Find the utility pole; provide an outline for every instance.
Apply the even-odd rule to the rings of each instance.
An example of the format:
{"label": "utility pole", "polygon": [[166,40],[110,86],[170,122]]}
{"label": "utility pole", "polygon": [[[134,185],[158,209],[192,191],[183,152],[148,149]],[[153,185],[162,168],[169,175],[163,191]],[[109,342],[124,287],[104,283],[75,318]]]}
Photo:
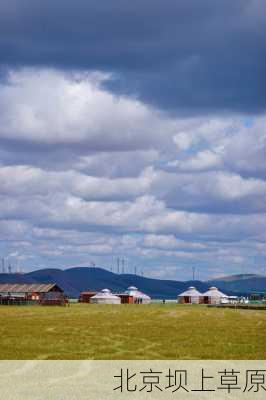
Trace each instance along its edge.
{"label": "utility pole", "polygon": [[125,261],[123,257],[122,259],[122,274],[126,273],[125,272]]}
{"label": "utility pole", "polygon": [[196,268],[194,267],[192,267],[192,269],[193,281],[195,281],[195,274]]}
{"label": "utility pole", "polygon": [[120,259],[118,256],[117,261],[117,272],[119,275],[120,271]]}

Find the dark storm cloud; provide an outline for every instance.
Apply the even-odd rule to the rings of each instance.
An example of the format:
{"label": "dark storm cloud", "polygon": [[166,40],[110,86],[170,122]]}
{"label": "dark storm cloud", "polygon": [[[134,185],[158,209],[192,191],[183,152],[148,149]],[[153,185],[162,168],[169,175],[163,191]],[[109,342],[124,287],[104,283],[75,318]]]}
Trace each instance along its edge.
{"label": "dark storm cloud", "polygon": [[2,65],[16,66],[27,65],[51,65],[63,68],[95,69],[113,71],[116,77],[108,87],[112,90],[139,96],[146,101],[154,103],[158,106],[176,112],[236,111],[243,112],[261,112],[265,110],[266,100],[264,93],[265,87],[266,47],[265,43],[266,25],[265,3],[261,0],[245,1],[241,0],[229,1],[212,0],[196,1],[183,0],[178,2],[169,0],[162,1],[154,0],[138,1],[120,0],[104,2],[88,0],[67,1],[13,0],[9,1],[3,0],[0,5],[0,48]]}
{"label": "dark storm cloud", "polygon": [[98,265],[112,265],[115,258],[123,256],[133,265],[140,265],[157,276],[183,279],[191,269],[182,266],[202,265],[205,276],[235,272],[242,264],[254,269],[254,258],[258,260],[257,271],[264,272],[266,249],[265,225],[266,221],[265,112],[265,0],[259,0],[160,0],[110,0],[105,2],[86,0],[55,0],[1,0],[0,8],[0,250],[3,257],[20,262],[25,269],[41,266],[87,265],[93,260]]}

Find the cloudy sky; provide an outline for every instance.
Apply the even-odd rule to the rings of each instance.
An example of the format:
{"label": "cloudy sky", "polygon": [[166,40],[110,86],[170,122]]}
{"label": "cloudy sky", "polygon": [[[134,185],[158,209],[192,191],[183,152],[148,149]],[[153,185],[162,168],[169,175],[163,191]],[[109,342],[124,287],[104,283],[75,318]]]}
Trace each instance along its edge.
{"label": "cloudy sky", "polygon": [[0,0],[0,255],[15,268],[21,268],[25,271],[44,267],[97,266],[114,267],[118,257],[125,258],[125,272],[141,271],[147,276],[176,279],[189,279],[196,267],[196,277],[202,279],[234,273],[249,272],[266,273],[266,40],[266,15],[265,0],[110,0],[105,2],[90,0]]}

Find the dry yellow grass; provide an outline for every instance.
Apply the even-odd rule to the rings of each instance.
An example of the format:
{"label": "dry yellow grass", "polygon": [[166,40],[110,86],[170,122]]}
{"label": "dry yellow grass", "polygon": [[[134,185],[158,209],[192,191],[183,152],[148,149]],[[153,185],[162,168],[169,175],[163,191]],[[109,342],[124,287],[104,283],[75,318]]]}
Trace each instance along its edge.
{"label": "dry yellow grass", "polygon": [[8,306],[0,306],[0,339],[1,359],[266,359],[266,311],[237,310],[210,308],[203,306],[185,306],[173,304],[129,305],[99,305],[77,304],[70,307]]}

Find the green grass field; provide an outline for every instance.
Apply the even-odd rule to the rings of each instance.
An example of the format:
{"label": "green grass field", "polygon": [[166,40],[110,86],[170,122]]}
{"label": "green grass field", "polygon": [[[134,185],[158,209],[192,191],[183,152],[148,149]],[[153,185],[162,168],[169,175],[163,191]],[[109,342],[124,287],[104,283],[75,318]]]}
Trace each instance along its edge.
{"label": "green grass field", "polygon": [[108,305],[75,304],[68,307],[14,306],[0,306],[0,345],[1,359],[266,359],[266,311],[237,310],[210,308],[203,306],[185,306],[173,304],[129,305],[114,306]]}

